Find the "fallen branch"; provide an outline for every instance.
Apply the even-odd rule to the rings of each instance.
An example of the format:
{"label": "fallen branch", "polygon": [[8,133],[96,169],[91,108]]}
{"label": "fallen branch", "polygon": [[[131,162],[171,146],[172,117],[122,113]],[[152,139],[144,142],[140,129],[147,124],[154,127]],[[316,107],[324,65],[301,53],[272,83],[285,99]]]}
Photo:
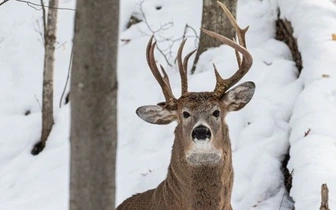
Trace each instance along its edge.
{"label": "fallen branch", "polygon": [[297,40],[293,35],[293,29],[290,22],[287,20],[280,19],[280,9],[278,12],[278,18],[276,22],[276,39],[285,43],[289,48],[291,52],[294,61],[299,73],[301,73],[302,67],[303,69],[301,54],[298,48]]}

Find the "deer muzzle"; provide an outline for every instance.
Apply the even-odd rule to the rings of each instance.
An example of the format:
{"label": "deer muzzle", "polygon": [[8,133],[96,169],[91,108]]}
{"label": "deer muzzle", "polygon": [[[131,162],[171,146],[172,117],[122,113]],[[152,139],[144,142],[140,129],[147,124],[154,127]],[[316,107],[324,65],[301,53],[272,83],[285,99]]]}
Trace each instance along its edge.
{"label": "deer muzzle", "polygon": [[209,141],[211,138],[211,132],[209,128],[203,125],[198,125],[200,126],[195,127],[192,132],[192,137],[193,141],[199,140],[200,141],[205,141],[205,140]]}

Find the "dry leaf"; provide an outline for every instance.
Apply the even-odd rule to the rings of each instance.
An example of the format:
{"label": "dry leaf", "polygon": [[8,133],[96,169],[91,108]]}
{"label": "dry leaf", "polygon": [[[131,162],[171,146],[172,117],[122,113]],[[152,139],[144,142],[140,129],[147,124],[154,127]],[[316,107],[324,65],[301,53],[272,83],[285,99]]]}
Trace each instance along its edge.
{"label": "dry leaf", "polygon": [[332,40],[335,41],[336,41],[336,34],[334,32],[332,35]]}

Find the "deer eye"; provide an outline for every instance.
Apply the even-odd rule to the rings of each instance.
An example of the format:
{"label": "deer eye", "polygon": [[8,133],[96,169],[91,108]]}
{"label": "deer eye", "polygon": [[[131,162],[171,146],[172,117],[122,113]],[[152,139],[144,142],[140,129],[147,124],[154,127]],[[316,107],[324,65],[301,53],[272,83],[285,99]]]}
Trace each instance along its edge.
{"label": "deer eye", "polygon": [[212,114],[213,116],[217,118],[218,117],[219,117],[220,112],[218,111],[220,110],[215,110]]}
{"label": "deer eye", "polygon": [[184,118],[186,118],[190,117],[190,114],[187,112],[185,111],[182,113]]}

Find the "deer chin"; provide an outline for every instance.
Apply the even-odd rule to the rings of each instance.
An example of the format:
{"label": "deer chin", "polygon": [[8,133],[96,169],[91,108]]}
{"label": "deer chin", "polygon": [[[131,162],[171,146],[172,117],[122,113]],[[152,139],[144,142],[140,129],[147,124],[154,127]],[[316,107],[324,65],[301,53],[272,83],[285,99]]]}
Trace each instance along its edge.
{"label": "deer chin", "polygon": [[187,154],[187,159],[188,163],[192,166],[214,166],[219,165],[222,161],[222,157],[220,153],[212,152],[206,152],[200,153],[202,152],[198,152],[196,153],[192,153],[188,155]]}
{"label": "deer chin", "polygon": [[203,141],[201,142],[196,142],[196,143],[192,145],[192,147],[186,155],[186,158],[188,162],[191,166],[214,166],[220,164],[222,160],[222,154],[219,150],[214,148],[210,142],[207,142]]}

